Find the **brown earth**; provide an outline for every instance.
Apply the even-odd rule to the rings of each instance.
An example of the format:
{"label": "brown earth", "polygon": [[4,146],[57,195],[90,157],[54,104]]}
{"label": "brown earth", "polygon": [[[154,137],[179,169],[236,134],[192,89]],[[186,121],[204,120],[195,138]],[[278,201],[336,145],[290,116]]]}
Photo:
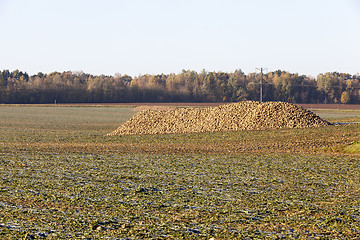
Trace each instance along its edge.
{"label": "brown earth", "polygon": [[147,110],[164,111],[175,110],[175,107],[167,106],[150,105],[141,105],[143,106],[138,106],[131,110],[134,111],[138,112],[142,111]]}
{"label": "brown earth", "polygon": [[[157,106],[180,107],[215,107],[230,103],[226,103],[223,102],[219,103],[186,103],[180,102],[182,103],[69,103],[47,104],[17,104],[20,106],[120,106],[129,107],[150,106]],[[351,110],[360,110],[360,104],[302,104],[296,103],[295,105],[301,106],[308,109],[330,109]],[[6,105],[0,105],[4,107],[12,105],[4,104]]]}

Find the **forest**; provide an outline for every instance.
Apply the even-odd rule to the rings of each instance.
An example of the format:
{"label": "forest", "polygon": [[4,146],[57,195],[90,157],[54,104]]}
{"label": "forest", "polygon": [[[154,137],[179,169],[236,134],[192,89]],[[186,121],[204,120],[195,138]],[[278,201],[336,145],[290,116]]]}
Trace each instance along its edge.
{"label": "forest", "polygon": [[241,69],[230,73],[224,72],[216,72],[183,70],[179,73],[151,75],[145,74],[134,77],[127,75],[117,74],[113,76],[99,75],[93,75],[82,72],[53,72],[48,74],[40,72],[31,76],[25,72],[18,70],[11,71],[4,70],[0,72],[0,104],[32,104],[55,103],[115,103],[138,102],[235,102],[245,100],[259,100],[261,85],[262,89],[263,101],[284,101],[294,103],[325,103],[360,104],[360,74],[354,75],[336,72],[321,73],[316,78],[278,70],[264,74],[256,73],[245,74]]}

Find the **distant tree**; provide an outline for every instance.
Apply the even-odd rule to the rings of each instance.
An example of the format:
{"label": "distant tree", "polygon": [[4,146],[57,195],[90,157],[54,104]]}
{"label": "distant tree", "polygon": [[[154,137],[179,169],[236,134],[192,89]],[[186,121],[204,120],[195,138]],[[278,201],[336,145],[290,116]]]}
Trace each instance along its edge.
{"label": "distant tree", "polygon": [[324,99],[324,103],[337,103],[340,101],[341,95],[341,88],[339,88],[340,81],[340,77],[341,77],[339,73],[335,72],[329,73],[329,72],[325,74],[319,74],[316,81],[317,85],[317,89],[322,95]]}
{"label": "distant tree", "polygon": [[[54,72],[47,74],[40,72],[30,77],[26,72],[3,70],[0,74],[0,103],[53,103],[55,99],[59,102],[174,102],[189,101],[201,102],[259,100],[259,75],[254,73],[246,74],[240,70],[231,73],[223,72],[208,72],[204,70],[200,72],[185,70],[179,73],[153,75],[149,74],[141,75],[133,78],[127,75],[115,74],[116,76],[92,75],[81,72]],[[316,78],[312,78],[279,70],[262,75],[266,83],[263,88],[263,100],[268,101],[285,101],[299,103],[360,103],[360,76],[335,72],[320,74]]]}
{"label": "distant tree", "polygon": [[8,77],[9,77],[4,70],[2,73],[0,70],[0,89],[2,88],[6,88],[7,84]]}
{"label": "distant tree", "polygon": [[248,95],[245,89],[246,87],[246,76],[243,71],[239,69],[240,70],[236,70],[233,74],[230,74],[230,76],[228,80],[229,101],[239,101],[246,100],[248,97]]}
{"label": "distant tree", "polygon": [[344,91],[341,95],[341,103],[344,104],[350,103],[351,99],[350,98],[350,94],[346,91]]}

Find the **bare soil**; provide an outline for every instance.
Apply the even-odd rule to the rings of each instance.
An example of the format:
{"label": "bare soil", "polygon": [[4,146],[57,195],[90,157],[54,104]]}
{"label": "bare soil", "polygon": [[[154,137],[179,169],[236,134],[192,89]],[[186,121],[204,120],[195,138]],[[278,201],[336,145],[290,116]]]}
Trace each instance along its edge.
{"label": "bare soil", "polygon": [[[33,106],[123,106],[128,107],[151,106],[158,106],[179,107],[214,107],[226,104],[228,104],[223,102],[211,103],[195,103],[191,102],[187,103],[182,102],[178,103],[70,103],[48,104],[37,104]],[[360,110],[360,104],[294,104],[310,109],[331,109],[352,110]],[[29,106],[32,104],[21,104],[19,106]],[[5,106],[12,106],[10,105],[2,105]]]}

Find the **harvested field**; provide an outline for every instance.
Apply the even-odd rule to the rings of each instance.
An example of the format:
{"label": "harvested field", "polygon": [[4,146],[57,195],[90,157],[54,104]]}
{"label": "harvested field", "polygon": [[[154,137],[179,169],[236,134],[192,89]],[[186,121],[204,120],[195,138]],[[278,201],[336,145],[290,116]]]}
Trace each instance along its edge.
{"label": "harvested field", "polygon": [[[133,116],[132,108],[115,106],[34,106],[2,105],[0,109],[0,239],[357,239],[360,234],[360,195],[359,160],[360,124],[333,125],[319,128],[283,129],[256,131],[150,135],[104,136],[110,131]],[[327,120],[327,113],[322,110],[318,115]],[[360,113],[348,112],[357,116],[355,120],[360,122]],[[343,111],[330,110],[330,113],[342,115]],[[336,116],[336,122],[343,121]]]}
{"label": "harvested field", "polygon": [[360,233],[359,189],[360,183],[358,175],[359,161],[354,158],[344,157],[308,157],[275,155],[243,156],[170,155],[82,154],[62,154],[23,152],[15,152],[11,154],[0,154],[1,167],[0,174],[3,179],[0,183],[1,190],[0,199],[0,239],[212,239],[357,239]]}
{"label": "harvested field", "polygon": [[207,132],[233,131],[250,130],[262,130],[288,128],[299,128],[325,126],[331,124],[304,108],[289,103],[279,102],[269,102],[263,103],[252,101],[244,101],[246,102],[232,103],[216,107],[200,108],[183,108],[165,111],[145,110],[138,113],[109,135],[155,134],[178,133]]}

